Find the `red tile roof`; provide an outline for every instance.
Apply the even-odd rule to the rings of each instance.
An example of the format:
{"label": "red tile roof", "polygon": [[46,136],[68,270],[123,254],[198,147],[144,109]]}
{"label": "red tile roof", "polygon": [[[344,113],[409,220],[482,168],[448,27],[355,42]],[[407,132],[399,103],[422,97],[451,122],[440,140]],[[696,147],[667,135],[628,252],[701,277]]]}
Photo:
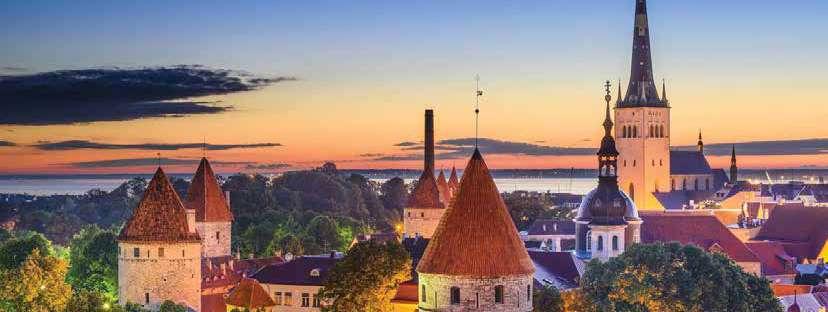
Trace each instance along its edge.
{"label": "red tile roof", "polygon": [[412,280],[403,283],[398,286],[395,296],[392,300],[392,302],[401,303],[418,303],[418,283]]}
{"label": "red tile roof", "polygon": [[452,197],[450,189],[443,171],[441,169],[439,175],[437,179],[438,190],[440,194],[441,201],[444,206],[448,206]]}
{"label": "red tile roof", "polygon": [[812,286],[808,285],[800,285],[778,284],[770,284],[775,297],[779,297],[786,296],[801,295],[811,293]]}
{"label": "red tile roof", "polygon": [[754,240],[765,240],[782,242],[786,244],[798,244],[797,248],[790,248],[786,245],[786,250],[792,255],[799,258],[816,259],[828,240],[828,208],[820,207],[807,207],[798,202],[775,206],[769,218],[765,223]]}
{"label": "red tile roof", "polygon": [[140,202],[118,237],[119,241],[140,242],[200,242],[200,238],[193,228],[192,233],[188,227],[185,208],[173,187],[161,168],[159,167],[149,184]]}
{"label": "red tile roof", "polygon": [[641,228],[641,241],[645,243],[664,242],[674,241],[683,244],[693,244],[705,250],[721,250],[733,260],[737,262],[759,262],[758,257],[741,241],[731,232],[715,217],[711,215],[701,215],[693,214],[641,212],[642,223]]}
{"label": "red tile roof", "polygon": [[207,159],[203,157],[193,178],[187,193],[186,206],[190,209],[196,209],[196,220],[199,222],[228,222],[233,220],[233,216],[223,192]]}
{"label": "red tile roof", "polygon": [[226,312],[227,308],[224,300],[224,294],[215,293],[217,294],[201,295],[201,312]]}
{"label": "red tile roof", "polygon": [[534,273],[534,268],[515,226],[480,153],[476,150],[465,169],[458,193],[442,218],[417,267],[417,273],[423,273],[475,277],[494,277]]}
{"label": "red tile roof", "polygon": [[796,259],[788,254],[781,243],[775,242],[747,242],[746,245],[760,260],[762,267],[762,274],[771,276],[778,275],[795,275],[796,273],[795,267],[796,263]]}
{"label": "red tile roof", "polygon": [[432,172],[425,170],[422,174],[418,181],[417,186],[411,194],[408,201],[407,207],[416,208],[427,208],[440,209],[444,208],[440,198],[439,188]]}
{"label": "red tile roof", "polygon": [[456,193],[459,189],[459,180],[457,174],[456,169],[453,165],[449,180],[448,181],[449,188],[452,194],[456,194]]}
{"label": "red tile roof", "polygon": [[255,310],[255,309],[275,306],[275,302],[271,298],[263,287],[255,279],[247,278],[243,278],[239,284],[229,293],[227,298],[225,301],[227,305]]}

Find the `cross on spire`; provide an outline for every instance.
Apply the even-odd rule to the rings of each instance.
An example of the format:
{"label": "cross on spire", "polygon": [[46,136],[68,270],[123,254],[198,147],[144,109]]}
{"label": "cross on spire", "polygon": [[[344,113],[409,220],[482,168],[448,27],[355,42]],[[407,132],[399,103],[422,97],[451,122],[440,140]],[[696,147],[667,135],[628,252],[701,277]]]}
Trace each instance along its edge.
{"label": "cross on spire", "polygon": [[475,102],[475,149],[479,148],[478,147],[479,139],[479,100],[482,95],[483,97],[483,92],[479,86],[480,76],[476,74],[475,79],[476,83]]}

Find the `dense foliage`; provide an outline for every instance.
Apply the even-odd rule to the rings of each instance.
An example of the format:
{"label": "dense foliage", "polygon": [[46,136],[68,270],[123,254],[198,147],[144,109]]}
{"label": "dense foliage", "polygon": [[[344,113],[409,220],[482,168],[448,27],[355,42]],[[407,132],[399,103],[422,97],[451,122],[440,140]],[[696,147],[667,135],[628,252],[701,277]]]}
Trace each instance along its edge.
{"label": "dense foliage", "polygon": [[549,193],[533,193],[522,191],[508,193],[503,193],[502,196],[506,205],[509,209],[511,217],[517,228],[522,231],[527,229],[536,219],[547,219],[570,220],[574,217],[571,209],[562,207],[560,202],[555,201],[555,198]]}
{"label": "dense foliage", "polygon": [[[386,208],[385,203],[399,203],[391,198],[407,197],[407,193],[399,194],[398,180],[381,185],[356,174],[345,176],[330,172],[316,171],[298,171],[286,173],[274,179],[259,175],[235,175],[228,178],[223,187],[231,194],[231,204],[235,220],[233,225],[234,237],[234,247],[244,255],[268,256],[280,253],[307,254],[325,253],[332,250],[344,251],[349,246],[355,235],[378,230],[382,231],[391,230],[400,219],[401,209],[396,206]],[[390,190],[386,193],[379,193],[381,189]]]}
{"label": "dense foliage", "polygon": [[118,281],[117,276],[117,256],[118,252],[117,235],[113,230],[102,230],[93,225],[85,227],[71,239],[70,260],[71,266],[68,273],[67,280],[75,290],[80,290],[92,292],[103,295],[108,303],[117,300]]}
{"label": "dense foliage", "polygon": [[343,259],[336,264],[327,280],[325,285],[320,291],[319,295],[327,304],[322,311],[353,312],[378,312],[391,311],[391,300],[394,296],[400,283],[411,279],[411,259],[405,248],[395,240],[384,244],[372,241],[367,241],[356,244],[348,251]]}
{"label": "dense foliage", "polygon": [[563,308],[563,301],[560,293],[557,288],[550,286],[542,286],[534,289],[533,296],[533,312],[561,312],[565,311]]}
{"label": "dense foliage", "polygon": [[581,280],[581,284],[584,297],[591,306],[587,311],[735,311],[782,311],[779,303],[773,294],[768,280],[745,272],[735,263],[724,255],[716,252],[708,253],[692,245],[683,246],[676,243],[647,245],[637,244],[630,247],[620,256],[604,263],[594,260],[589,263]]}

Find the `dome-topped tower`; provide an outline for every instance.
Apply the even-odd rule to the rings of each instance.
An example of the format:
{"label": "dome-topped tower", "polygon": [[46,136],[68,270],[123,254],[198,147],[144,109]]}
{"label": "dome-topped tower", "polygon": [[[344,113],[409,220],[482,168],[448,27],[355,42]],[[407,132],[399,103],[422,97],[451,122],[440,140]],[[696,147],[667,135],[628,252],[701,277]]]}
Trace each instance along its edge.
{"label": "dome-topped tower", "polygon": [[610,116],[610,84],[607,80],[605,97],[606,105],[606,113],[603,125],[605,133],[598,151],[598,186],[585,196],[579,208],[576,219],[577,249],[578,256],[582,258],[591,258],[595,256],[604,260],[622,253],[625,245],[638,241],[640,219],[634,202],[618,187],[618,153],[612,133],[613,123]]}

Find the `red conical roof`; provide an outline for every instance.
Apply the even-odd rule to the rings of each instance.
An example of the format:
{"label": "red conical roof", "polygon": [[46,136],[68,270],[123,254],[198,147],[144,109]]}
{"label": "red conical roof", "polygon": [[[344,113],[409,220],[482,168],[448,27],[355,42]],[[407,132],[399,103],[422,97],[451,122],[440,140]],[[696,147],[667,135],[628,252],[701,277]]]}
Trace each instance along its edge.
{"label": "red conical roof", "polygon": [[416,208],[425,208],[442,209],[443,207],[440,197],[439,188],[432,172],[425,170],[419,179],[416,187],[409,198],[407,207]]}
{"label": "red conical roof", "polygon": [[441,200],[444,206],[448,206],[450,202],[451,198],[451,192],[445,176],[443,170],[440,170],[439,177],[438,175],[437,182],[438,188],[440,195]]}
{"label": "red conical roof", "polygon": [[456,168],[453,165],[449,180],[448,181],[449,188],[452,194],[456,194],[459,188],[459,180],[457,176]]}
{"label": "red conical roof", "polygon": [[228,222],[233,220],[233,216],[222,190],[208,161],[206,158],[202,158],[201,162],[193,178],[190,186],[188,190],[186,204],[187,208],[196,210],[196,221],[201,222]]}
{"label": "red conical roof", "polygon": [[201,241],[195,231],[189,231],[185,208],[173,187],[161,168],[159,167],[147,188],[142,199],[119,235],[119,241],[161,242]]}
{"label": "red conical roof", "polygon": [[516,228],[482,157],[476,150],[465,170],[460,186],[451,206],[445,212],[417,268],[418,273],[476,277],[495,277],[530,274],[534,273],[534,268]]}

